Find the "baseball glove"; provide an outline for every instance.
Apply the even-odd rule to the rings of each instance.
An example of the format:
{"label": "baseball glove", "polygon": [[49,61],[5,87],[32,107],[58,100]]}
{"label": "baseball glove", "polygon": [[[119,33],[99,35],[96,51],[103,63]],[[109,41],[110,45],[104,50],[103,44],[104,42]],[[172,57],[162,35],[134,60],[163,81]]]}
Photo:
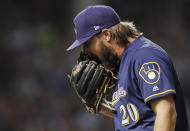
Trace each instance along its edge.
{"label": "baseball glove", "polygon": [[73,87],[77,94],[85,105],[87,110],[91,113],[94,114],[98,113],[100,108],[102,105],[113,110],[112,103],[105,99],[108,97],[109,88],[110,90],[115,84],[117,78],[114,75],[111,71],[105,68],[97,58],[91,55],[82,53],[81,51],[80,57],[78,59],[77,63],[72,70],[72,72],[70,76],[69,77],[72,88]]}

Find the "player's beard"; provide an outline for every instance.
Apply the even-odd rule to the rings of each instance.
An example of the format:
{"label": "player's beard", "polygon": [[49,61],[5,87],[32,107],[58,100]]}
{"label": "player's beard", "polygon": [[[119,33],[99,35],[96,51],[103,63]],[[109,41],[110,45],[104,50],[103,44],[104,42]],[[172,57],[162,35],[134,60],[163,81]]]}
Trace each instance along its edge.
{"label": "player's beard", "polygon": [[118,71],[120,63],[120,59],[118,58],[116,54],[114,54],[113,49],[109,47],[106,46],[103,42],[102,40],[101,45],[101,54],[100,59],[104,66],[108,69],[114,72],[115,73]]}

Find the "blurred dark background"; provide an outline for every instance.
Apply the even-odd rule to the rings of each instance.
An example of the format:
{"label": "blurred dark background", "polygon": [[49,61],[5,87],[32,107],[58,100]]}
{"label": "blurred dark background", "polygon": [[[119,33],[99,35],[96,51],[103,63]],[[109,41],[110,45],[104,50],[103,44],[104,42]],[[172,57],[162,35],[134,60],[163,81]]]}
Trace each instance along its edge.
{"label": "blurred dark background", "polygon": [[190,47],[189,39],[190,37],[190,0],[157,0],[159,1],[148,0],[144,1],[140,0],[71,0],[64,1],[48,0],[7,0],[0,2],[0,131],[103,131],[114,131],[114,127],[112,119],[102,116],[93,116],[88,113],[83,106],[73,90],[69,85],[67,75],[71,70],[79,54],[80,48],[66,53],[66,48],[75,40],[75,36],[72,23],[74,16],[88,5],[103,4],[112,6],[118,13],[122,20],[127,20],[134,21],[138,29],[145,33],[144,35],[160,45],[167,50],[174,62],[184,92],[188,110],[189,112],[190,106]]}

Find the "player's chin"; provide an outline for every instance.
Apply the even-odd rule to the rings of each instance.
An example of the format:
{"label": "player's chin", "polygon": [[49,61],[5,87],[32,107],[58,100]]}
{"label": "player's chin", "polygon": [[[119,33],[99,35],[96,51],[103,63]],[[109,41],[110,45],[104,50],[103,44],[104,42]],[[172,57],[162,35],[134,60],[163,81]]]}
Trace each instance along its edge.
{"label": "player's chin", "polygon": [[115,73],[118,72],[120,64],[120,60],[118,58],[117,60],[113,61],[115,60],[110,61],[106,61],[102,62],[105,67]]}

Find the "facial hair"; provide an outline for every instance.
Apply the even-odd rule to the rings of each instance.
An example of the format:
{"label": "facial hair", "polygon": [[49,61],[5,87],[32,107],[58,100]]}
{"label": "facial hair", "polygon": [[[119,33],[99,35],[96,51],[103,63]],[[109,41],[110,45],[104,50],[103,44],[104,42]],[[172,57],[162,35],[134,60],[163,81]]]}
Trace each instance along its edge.
{"label": "facial hair", "polygon": [[118,71],[120,63],[120,59],[118,58],[116,54],[113,53],[113,49],[109,47],[106,46],[103,42],[102,40],[101,45],[101,55],[100,59],[104,66],[108,69],[115,73]]}

